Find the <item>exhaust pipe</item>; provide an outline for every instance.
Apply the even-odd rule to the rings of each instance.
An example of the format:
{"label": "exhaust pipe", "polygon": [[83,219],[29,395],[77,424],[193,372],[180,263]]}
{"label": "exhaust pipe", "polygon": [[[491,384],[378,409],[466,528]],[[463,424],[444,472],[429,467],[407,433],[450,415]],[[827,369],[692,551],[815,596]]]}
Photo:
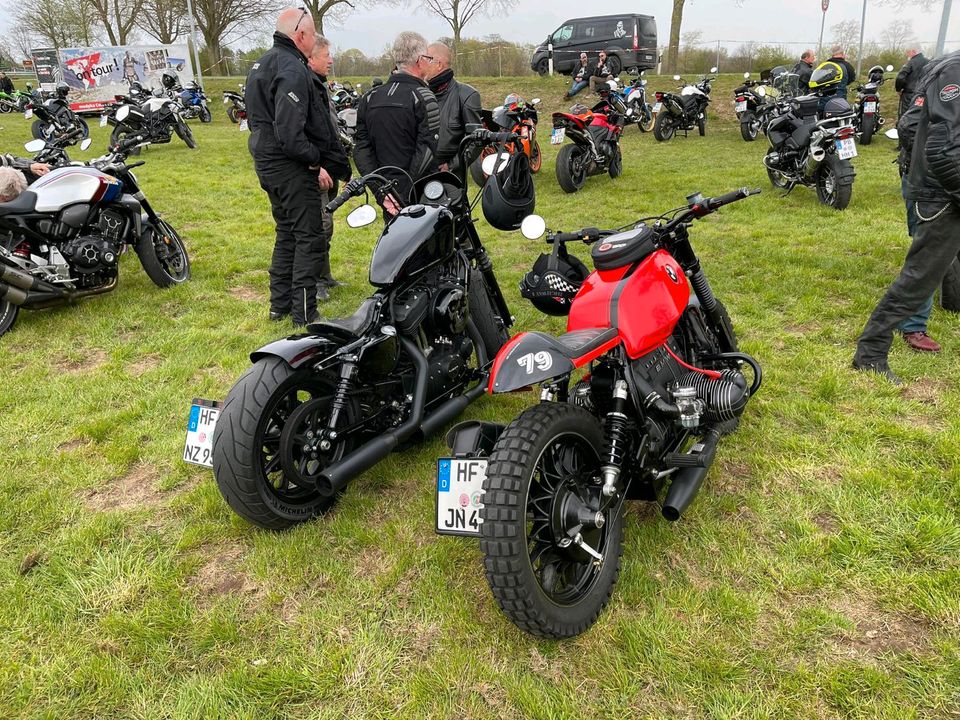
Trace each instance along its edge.
{"label": "exhaust pipe", "polygon": [[715,429],[708,432],[707,436],[701,442],[702,447],[699,452],[690,454],[691,461],[695,460],[697,455],[710,456],[710,462],[707,467],[684,467],[675,474],[662,506],[661,512],[663,517],[670,522],[674,522],[678,520],[693,501],[700,489],[711,464],[721,434]]}
{"label": "exhaust pipe", "polygon": [[825,150],[819,146],[813,146],[810,150],[805,163],[804,172],[806,176],[811,176],[827,156]]}
{"label": "exhaust pipe", "polygon": [[0,267],[0,281],[4,281],[15,287],[28,291],[33,290],[40,290],[48,292],[56,292],[60,289],[48,283],[27,273],[3,263]]}
{"label": "exhaust pipe", "polygon": [[27,300],[27,292],[19,288],[10,285],[6,283],[0,282],[0,300],[4,300],[14,305],[21,306]]}

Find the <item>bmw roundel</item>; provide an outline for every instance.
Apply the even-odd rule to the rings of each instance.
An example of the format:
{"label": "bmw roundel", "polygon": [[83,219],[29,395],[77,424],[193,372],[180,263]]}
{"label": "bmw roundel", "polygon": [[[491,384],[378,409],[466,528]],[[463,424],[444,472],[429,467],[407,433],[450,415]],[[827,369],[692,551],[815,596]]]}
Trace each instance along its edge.
{"label": "bmw roundel", "polygon": [[669,265],[665,265],[664,268],[667,274],[674,283],[678,283],[679,281],[678,276],[675,270]]}

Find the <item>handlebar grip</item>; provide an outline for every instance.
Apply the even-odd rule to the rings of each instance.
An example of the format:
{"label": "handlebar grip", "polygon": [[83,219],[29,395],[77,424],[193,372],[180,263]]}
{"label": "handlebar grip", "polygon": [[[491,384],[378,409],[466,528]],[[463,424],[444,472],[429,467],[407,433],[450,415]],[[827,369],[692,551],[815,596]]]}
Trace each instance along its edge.
{"label": "handlebar grip", "polygon": [[509,132],[490,132],[490,142],[503,143],[515,142],[519,138],[516,134]]}
{"label": "handlebar grip", "polygon": [[362,182],[358,180],[352,180],[345,184],[343,191],[334,199],[325,206],[326,212],[332,214],[351,198],[357,195],[364,186]]}
{"label": "handlebar grip", "polygon": [[589,227],[573,232],[560,232],[548,237],[548,242],[572,242],[581,241],[588,244],[600,240],[601,232],[597,227]]}
{"label": "handlebar grip", "polygon": [[745,198],[751,195],[757,194],[761,191],[759,189],[751,190],[745,187],[743,187],[715,198],[711,198],[708,202],[709,209],[714,210],[725,205]]}

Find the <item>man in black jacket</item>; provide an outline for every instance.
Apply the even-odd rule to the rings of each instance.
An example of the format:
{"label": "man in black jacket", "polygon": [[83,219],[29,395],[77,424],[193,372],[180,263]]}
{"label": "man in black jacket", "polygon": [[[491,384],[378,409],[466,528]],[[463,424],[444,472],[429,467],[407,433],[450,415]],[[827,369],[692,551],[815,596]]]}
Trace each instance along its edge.
{"label": "man in black jacket", "polygon": [[326,93],[307,65],[307,55],[311,54],[316,38],[314,22],[307,9],[283,10],[277,21],[273,48],[252,66],[245,86],[248,121],[251,132],[248,144],[262,188],[267,192],[276,224],[276,241],[270,271],[270,318],[278,321],[289,313],[297,326],[316,320],[316,273],[328,252],[323,230],[321,189],[331,189],[334,179],[348,180],[352,171],[331,120]]}
{"label": "man in black jacket", "polygon": [[436,98],[424,81],[430,63],[434,58],[428,54],[426,40],[418,33],[402,31],[394,42],[391,52],[397,67],[386,83],[371,89],[359,100],[354,156],[358,170],[365,174],[389,165],[399,169],[386,168],[382,174],[397,183],[392,193],[379,198],[387,215],[395,215],[400,207],[392,195],[407,201],[412,183],[424,175],[438,170],[437,147],[439,136],[439,105]]}
{"label": "man in black jacket", "polygon": [[609,80],[613,78],[612,70],[605,51],[601,50],[598,55],[597,63],[589,80],[589,86],[591,91],[595,91],[602,86],[606,85]]}
{"label": "man in black jacket", "polygon": [[906,188],[907,199],[913,203],[916,213],[916,225],[912,243],[900,273],[872,313],[859,340],[853,363],[854,369],[877,372],[896,384],[901,383],[889,368],[887,359],[894,329],[924,303],[941,283],[948,269],[960,250],[960,50],[935,61],[927,68],[919,85],[913,104],[924,109],[918,118]]}
{"label": "man in black jacket", "polygon": [[910,49],[905,53],[908,59],[897,75],[895,82],[895,89],[900,94],[899,115],[903,115],[910,106],[917,89],[921,74],[928,61],[917,49]]}
{"label": "man in black jacket", "polygon": [[15,90],[14,86],[11,79],[4,72],[0,71],[0,91],[9,94],[13,94]]}
{"label": "man in black jacket", "polygon": [[800,94],[809,94],[809,82],[816,59],[814,51],[808,49],[803,52],[798,63],[794,67],[792,72],[798,75],[798,86]]}
{"label": "man in black jacket", "polygon": [[[440,122],[437,159],[441,170],[449,170],[458,175],[466,184],[466,166],[460,166],[458,155],[460,144],[467,133],[468,126],[480,124],[481,99],[479,93],[470,85],[458,82],[454,77],[454,72],[451,66],[452,54],[451,49],[443,43],[435,42],[428,47],[427,54],[432,57],[427,73],[428,84],[440,105]],[[467,163],[473,159],[468,156]]]}
{"label": "man in black jacket", "polygon": [[836,46],[832,48],[832,54],[828,61],[835,63],[840,66],[842,73],[841,80],[837,87],[836,95],[846,99],[848,86],[852,84],[856,79],[856,70],[846,59],[845,52],[841,46]]}

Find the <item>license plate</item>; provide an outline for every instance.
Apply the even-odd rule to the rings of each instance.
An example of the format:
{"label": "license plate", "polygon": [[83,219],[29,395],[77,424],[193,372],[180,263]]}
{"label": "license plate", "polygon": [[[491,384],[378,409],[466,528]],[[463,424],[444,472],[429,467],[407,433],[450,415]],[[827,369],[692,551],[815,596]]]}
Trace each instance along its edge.
{"label": "license plate", "polygon": [[100,117],[99,126],[101,128],[106,126],[108,122],[108,116],[104,115]]}
{"label": "license plate", "polygon": [[842,140],[836,140],[836,144],[838,155],[841,159],[848,159],[857,156],[857,152],[854,138],[847,138]]}
{"label": "license plate", "polygon": [[738,113],[745,112],[747,109],[747,104],[746,100],[741,102],[737,102],[735,111]]}
{"label": "license plate", "polygon": [[221,406],[221,402],[196,398],[192,402],[190,409],[183,458],[185,462],[212,468],[212,444],[213,436]]}
{"label": "license plate", "polygon": [[31,119],[33,116],[33,110],[31,109],[27,109],[25,113],[25,119]]}
{"label": "license plate", "polygon": [[552,132],[550,141],[553,145],[560,144],[564,141],[565,137],[565,128],[554,128]]}
{"label": "license plate", "polygon": [[662,102],[658,102],[654,104],[652,112],[655,114],[660,112],[662,107]]}
{"label": "license plate", "polygon": [[474,458],[439,458],[437,468],[437,499],[436,534],[480,537],[480,511],[482,507],[482,486],[486,476],[487,460]]}
{"label": "license plate", "polygon": [[872,114],[876,112],[877,108],[877,102],[865,102],[863,106],[863,112],[866,114]]}
{"label": "license plate", "polygon": [[230,99],[225,97],[224,99],[223,97],[223,104],[228,104],[230,100]]}
{"label": "license plate", "polygon": [[248,130],[248,123],[246,119],[241,119],[239,123],[239,130],[244,131]]}

